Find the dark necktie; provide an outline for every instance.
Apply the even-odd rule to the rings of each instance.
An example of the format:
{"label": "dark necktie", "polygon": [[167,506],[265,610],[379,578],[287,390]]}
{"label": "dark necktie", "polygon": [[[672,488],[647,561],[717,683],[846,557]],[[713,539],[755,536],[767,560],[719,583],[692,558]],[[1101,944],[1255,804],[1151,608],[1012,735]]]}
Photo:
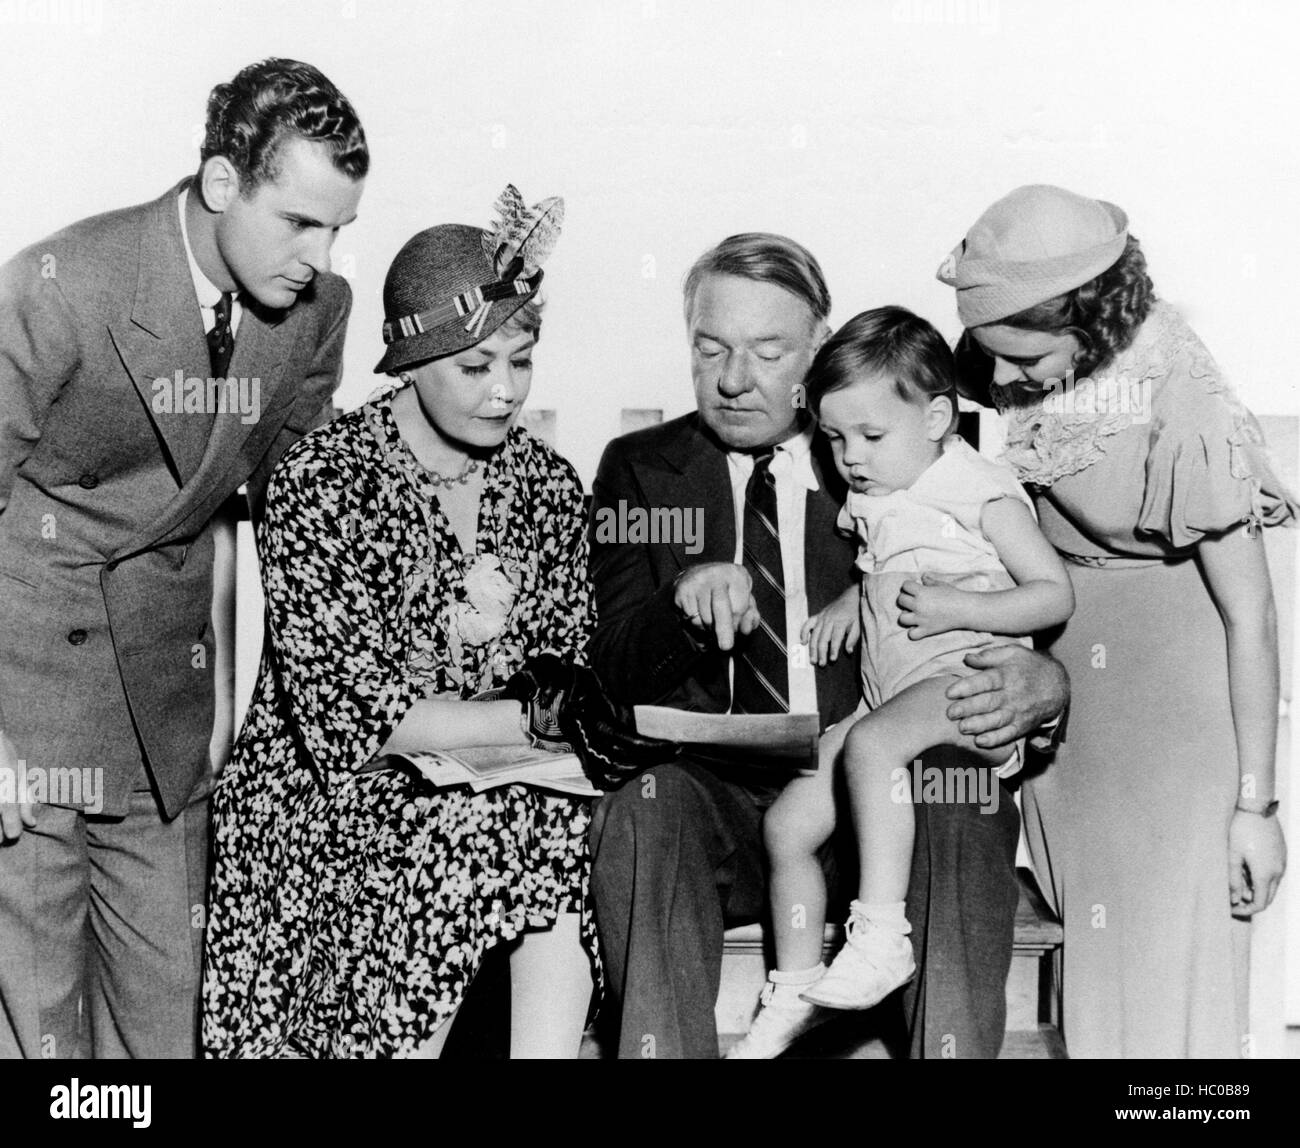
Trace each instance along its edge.
{"label": "dark necktie", "polygon": [[753,594],[760,614],[760,623],[750,635],[739,640],[734,661],[732,712],[757,713],[787,712],[789,708],[788,658],[786,641],[785,588],[781,555],[775,481],[770,469],[774,453],[773,449],[756,455],[754,468],[746,487],[743,517],[743,565],[751,574]]}
{"label": "dark necktie", "polygon": [[221,294],[219,301],[215,308],[216,323],[206,336],[209,352],[213,378],[225,378],[234,347],[234,337],[231,325],[233,294],[228,292]]}

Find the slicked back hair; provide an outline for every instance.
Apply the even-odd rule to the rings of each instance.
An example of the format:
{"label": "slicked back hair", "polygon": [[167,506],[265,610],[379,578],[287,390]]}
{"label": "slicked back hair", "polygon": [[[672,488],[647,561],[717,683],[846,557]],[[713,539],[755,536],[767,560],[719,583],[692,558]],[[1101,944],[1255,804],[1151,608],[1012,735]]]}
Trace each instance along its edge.
{"label": "slicked back hair", "polygon": [[807,304],[817,324],[825,321],[831,310],[831,298],[821,269],[816,259],[806,248],[789,238],[771,233],[741,233],[729,237],[699,257],[686,275],[683,286],[685,315],[688,323],[701,282],[709,275],[729,275],[773,284],[791,293]]}

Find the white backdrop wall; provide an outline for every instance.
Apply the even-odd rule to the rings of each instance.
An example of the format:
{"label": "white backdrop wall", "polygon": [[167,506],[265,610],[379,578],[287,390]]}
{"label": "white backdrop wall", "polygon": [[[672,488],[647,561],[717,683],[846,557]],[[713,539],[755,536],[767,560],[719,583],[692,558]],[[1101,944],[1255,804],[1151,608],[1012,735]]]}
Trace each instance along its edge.
{"label": "white backdrop wall", "polygon": [[486,223],[495,194],[511,180],[531,199],[558,193],[568,201],[567,231],[548,271],[549,308],[532,404],[557,410],[558,443],[588,481],[624,407],[663,407],[669,416],[691,406],[679,297],[681,275],[698,252],[731,231],[766,228],[794,235],[821,257],[835,299],[834,321],[891,300],[913,307],[956,334],[952,293],[932,278],[939,261],[987,203],[1022,182],[1054,182],[1122,204],[1147,249],[1158,289],[1183,307],[1251,404],[1273,414],[1300,412],[1292,343],[1300,238],[1292,218],[1300,198],[1300,149],[1292,121],[1300,85],[1293,58],[1297,10],[1287,0],[1047,3],[1024,0],[882,0],[860,3],[647,0],[523,3],[238,0],[222,4],[148,0],[0,0],[0,259],[74,218],[153,197],[194,167],[207,90],[253,59],[277,53],[314,61],[354,100],[368,131],[374,162],[358,222],[340,234],[334,260],[356,291],[341,406],[359,404],[375,384],[382,279],[391,257],[410,234],[436,222]]}
{"label": "white backdrop wall", "polygon": [[[413,232],[437,222],[486,223],[494,196],[510,180],[531,200],[562,193],[569,207],[565,235],[548,269],[548,309],[531,404],[557,411],[557,443],[588,483],[625,407],[661,408],[670,417],[692,406],[680,309],[680,278],[697,253],[731,232],[760,228],[794,235],[821,257],[835,301],[833,322],[888,301],[910,306],[957,334],[952,294],[932,277],[941,259],[988,202],[1023,182],[1053,182],[1122,204],[1146,249],[1159,291],[1183,309],[1251,405],[1262,414],[1300,415],[1295,356],[1300,187],[1300,72],[1293,59],[1300,10],[1288,0],[876,0],[872,2],[628,0],[470,3],[361,0],[0,0],[0,258],[85,215],[153,198],[195,167],[208,89],[254,59],[281,54],[315,62],[352,98],[366,126],[374,160],[359,220],[339,236],[334,261],[356,293],[340,406],[357,406],[376,384],[382,281],[390,258]],[[241,565],[240,604],[249,608],[247,659],[256,657],[256,576]],[[1282,959],[1281,920],[1270,914],[1267,969],[1273,985]],[[1300,976],[1292,959],[1288,1016],[1300,1021]],[[1300,949],[1300,911],[1290,910],[1292,953]],[[1259,1004],[1278,1013],[1276,987]],[[1295,873],[1283,888],[1298,907]]]}

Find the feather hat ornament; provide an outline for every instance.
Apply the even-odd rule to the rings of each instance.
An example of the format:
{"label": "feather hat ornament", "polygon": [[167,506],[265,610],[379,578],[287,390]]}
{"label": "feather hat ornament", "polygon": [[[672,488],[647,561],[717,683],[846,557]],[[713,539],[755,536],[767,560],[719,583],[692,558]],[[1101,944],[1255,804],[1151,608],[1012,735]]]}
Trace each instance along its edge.
{"label": "feather hat ornament", "polygon": [[529,277],[536,273],[552,252],[559,237],[564,217],[564,200],[559,197],[549,197],[530,208],[526,206],[520,193],[513,184],[508,184],[493,206],[499,218],[483,236],[483,249],[502,280],[509,281],[520,275]]}
{"label": "feather hat ornament", "polygon": [[375,372],[393,374],[404,368],[458,352],[483,340],[538,294],[544,274],[541,268],[559,238],[564,212],[563,199],[552,196],[529,208],[516,188],[509,184],[494,205],[499,218],[487,229],[459,224],[443,224],[421,231],[406,243],[388,270],[383,293],[385,318],[381,331],[387,349]]}

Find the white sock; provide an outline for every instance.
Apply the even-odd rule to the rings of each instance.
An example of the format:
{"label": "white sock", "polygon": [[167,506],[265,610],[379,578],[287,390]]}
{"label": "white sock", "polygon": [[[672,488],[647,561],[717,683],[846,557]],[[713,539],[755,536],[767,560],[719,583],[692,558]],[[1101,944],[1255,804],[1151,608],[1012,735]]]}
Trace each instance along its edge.
{"label": "white sock", "polygon": [[772,970],[769,974],[769,980],[774,984],[779,986],[784,985],[806,986],[815,982],[828,970],[824,962],[819,962],[816,966],[805,970],[790,971]]}
{"label": "white sock", "polygon": [[870,903],[855,900],[852,904],[852,908],[878,927],[886,931],[902,936],[909,935],[912,930],[905,914],[906,901]]}

